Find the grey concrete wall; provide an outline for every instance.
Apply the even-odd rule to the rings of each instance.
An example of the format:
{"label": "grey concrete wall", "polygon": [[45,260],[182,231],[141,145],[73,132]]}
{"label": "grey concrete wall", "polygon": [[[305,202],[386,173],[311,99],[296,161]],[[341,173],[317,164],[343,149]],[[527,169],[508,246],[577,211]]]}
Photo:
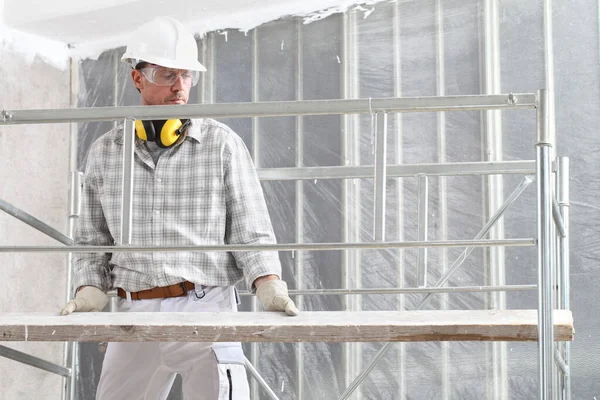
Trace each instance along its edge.
{"label": "grey concrete wall", "polygon": [[[67,124],[0,126],[0,197],[63,232],[67,233],[69,129]],[[0,313],[11,312],[56,312],[63,304],[66,294],[66,254],[20,253],[0,253]],[[22,56],[0,46],[0,109],[69,108],[69,71],[61,71],[36,59],[29,65]],[[61,377],[0,357],[0,399],[59,399],[63,382]],[[59,243],[0,211],[0,245],[54,245]],[[4,345],[62,365],[63,344],[46,342],[30,343],[10,342],[0,342]]]}

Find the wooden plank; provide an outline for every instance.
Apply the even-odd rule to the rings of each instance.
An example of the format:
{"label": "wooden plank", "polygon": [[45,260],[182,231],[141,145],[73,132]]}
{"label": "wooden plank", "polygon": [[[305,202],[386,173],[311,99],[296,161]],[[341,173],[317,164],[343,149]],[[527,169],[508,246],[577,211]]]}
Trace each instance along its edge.
{"label": "wooden plank", "polygon": [[[0,314],[0,341],[71,341],[88,342],[111,341],[199,341],[206,342],[229,341],[256,342],[400,342],[425,341],[537,341],[537,310],[468,310],[462,311],[423,311],[321,312],[302,312],[298,317],[289,317],[282,313],[266,312],[210,313],[77,313],[67,316],[62,316],[44,313],[14,314]],[[570,341],[573,337],[573,322],[571,310],[554,310],[555,341]]]}

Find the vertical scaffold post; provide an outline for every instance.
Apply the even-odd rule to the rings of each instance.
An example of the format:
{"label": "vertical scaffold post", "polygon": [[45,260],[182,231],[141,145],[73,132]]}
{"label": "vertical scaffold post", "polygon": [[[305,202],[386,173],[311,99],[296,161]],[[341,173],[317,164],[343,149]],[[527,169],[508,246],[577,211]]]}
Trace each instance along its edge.
{"label": "vertical scaffold post", "polygon": [[552,171],[551,156],[552,144],[550,140],[549,111],[550,98],[551,92],[541,89],[538,93],[537,122],[536,164],[537,192],[538,274],[538,327],[539,375],[539,392],[541,400],[548,400],[553,399],[553,349],[554,345],[552,311],[553,307],[552,300],[552,224],[552,185],[551,175]]}

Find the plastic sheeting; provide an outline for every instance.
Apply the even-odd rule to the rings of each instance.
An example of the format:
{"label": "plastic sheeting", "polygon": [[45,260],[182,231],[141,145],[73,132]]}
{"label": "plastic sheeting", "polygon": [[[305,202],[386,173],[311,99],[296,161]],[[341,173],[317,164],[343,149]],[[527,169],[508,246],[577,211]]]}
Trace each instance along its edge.
{"label": "plastic sheeting", "polygon": [[[458,95],[487,93],[486,77],[498,70],[501,92],[531,92],[547,87],[545,69],[543,1],[499,0],[497,16],[499,61],[486,61],[486,9],[483,0],[407,0],[360,7],[307,25],[292,17],[266,24],[250,32],[226,31],[213,33],[199,41],[203,63],[209,67],[204,83],[193,89],[190,102],[234,102],[411,96]],[[596,136],[600,120],[597,5],[596,1],[553,1],[553,40],[557,152],[571,158],[571,296],[577,333],[571,364],[573,398],[591,398],[600,394],[598,370],[600,319],[594,311],[600,277],[594,261],[599,259],[597,223],[599,216],[596,169],[600,166]],[[364,399],[529,399],[538,397],[537,345],[533,343],[440,343],[396,344],[373,369],[354,397]],[[535,159],[535,111],[503,111],[498,126],[490,131],[485,128],[486,112],[418,113],[389,116],[388,164],[470,161]],[[259,168],[308,166],[374,165],[374,142],[370,115],[349,117],[333,116],[222,119],[244,139]],[[373,240],[373,179],[262,182],[279,242],[332,242]],[[335,399],[369,363],[382,344],[258,344],[245,350],[280,399],[330,399]],[[417,250],[280,252],[284,277],[292,289],[414,287],[417,283]],[[473,239],[490,215],[490,198],[504,199],[524,177],[508,175],[498,184],[481,176],[429,177],[428,239]],[[138,105],[140,97],[129,81],[129,69],[119,61],[121,48],[80,64],[80,106]],[[386,240],[416,240],[418,187],[416,177],[387,180]],[[361,296],[306,296],[300,301],[304,310],[395,310],[416,308],[424,295],[365,295]],[[435,295],[426,308],[481,309],[498,300],[509,308],[537,308],[537,291],[493,295],[477,293]],[[534,284],[537,280],[535,248],[506,248],[503,261],[493,262],[506,284]],[[506,214],[502,224],[507,238],[536,237],[535,188],[533,184]],[[490,285],[495,271],[489,252],[478,248],[449,281],[447,285]],[[102,357],[95,345],[82,346],[80,398],[92,398]],[[428,284],[432,286],[463,249],[428,250]],[[113,126],[111,122],[80,125],[80,166],[91,142]],[[178,399],[181,395],[176,384],[169,399]],[[486,146],[488,136],[498,139],[496,146]],[[254,398],[268,398],[258,388]],[[242,309],[251,309],[246,296]]]}

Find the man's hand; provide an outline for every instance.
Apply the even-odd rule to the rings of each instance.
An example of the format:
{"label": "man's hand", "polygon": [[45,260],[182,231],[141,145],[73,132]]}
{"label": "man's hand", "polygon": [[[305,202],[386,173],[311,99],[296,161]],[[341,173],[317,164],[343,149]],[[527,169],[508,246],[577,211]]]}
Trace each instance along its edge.
{"label": "man's hand", "polygon": [[289,296],[286,282],[278,279],[270,279],[258,284],[254,283],[257,288],[256,295],[263,305],[266,311],[284,311],[287,315],[294,316],[298,315],[299,311],[292,300]]}
{"label": "man's hand", "polygon": [[67,303],[61,311],[61,315],[67,315],[76,312],[99,312],[104,308],[108,301],[108,296],[101,290],[93,286],[85,286],[77,291],[75,298]]}

